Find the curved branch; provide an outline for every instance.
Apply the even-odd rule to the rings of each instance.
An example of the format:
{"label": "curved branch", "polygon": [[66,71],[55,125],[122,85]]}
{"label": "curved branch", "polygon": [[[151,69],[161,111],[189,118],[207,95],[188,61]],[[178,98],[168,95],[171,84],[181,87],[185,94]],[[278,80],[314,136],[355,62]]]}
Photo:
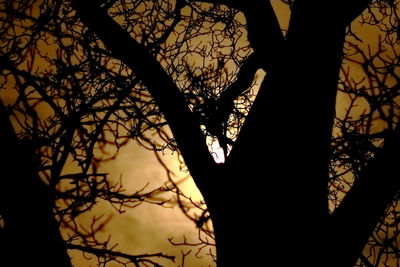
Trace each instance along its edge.
{"label": "curved branch", "polygon": [[247,26],[248,38],[252,47],[257,55],[257,60],[259,63],[261,68],[265,68],[267,72],[274,68],[277,65],[282,65],[282,57],[285,53],[285,40],[278,21],[270,1],[264,1],[250,0],[246,1],[236,0],[228,1],[230,0],[203,0],[200,2],[205,2],[215,4],[221,4],[242,11],[246,18]]}
{"label": "curved branch", "polygon": [[199,187],[208,187],[208,182],[203,180],[209,170],[215,168],[215,164],[206,146],[205,139],[202,133],[196,118],[189,109],[183,95],[175,84],[156,60],[154,56],[149,53],[146,48],[138,43],[115,21],[109,16],[105,10],[97,6],[91,1],[83,1],[73,0],[72,3],[78,14],[86,26],[97,34],[100,39],[111,51],[114,57],[119,59],[132,69],[147,87],[161,109],[167,120],[175,138],[179,148],[193,177],[202,177],[195,180]]}

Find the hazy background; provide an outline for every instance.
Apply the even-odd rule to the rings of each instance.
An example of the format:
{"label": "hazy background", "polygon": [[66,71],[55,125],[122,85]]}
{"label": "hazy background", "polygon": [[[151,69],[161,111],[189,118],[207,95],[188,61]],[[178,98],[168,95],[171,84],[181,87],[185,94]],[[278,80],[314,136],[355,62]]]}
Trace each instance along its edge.
{"label": "hazy background", "polygon": [[[203,248],[196,246],[175,246],[170,243],[169,238],[178,243],[186,240],[192,243],[198,243],[198,232],[194,223],[188,219],[176,205],[167,204],[162,206],[149,203],[145,203],[133,208],[126,208],[122,214],[118,213],[110,204],[100,200],[93,210],[79,216],[78,221],[82,229],[89,229],[95,217],[107,222],[97,235],[98,240],[106,240],[110,237],[110,244],[117,245],[115,250],[134,255],[146,253],[150,254],[160,252],[176,256],[175,264],[161,259],[160,264],[167,266],[181,266],[182,253],[188,253],[185,262],[185,266],[215,266],[208,254],[214,249],[211,245]],[[149,191],[164,185],[168,180],[168,171],[184,194],[196,201],[202,200],[201,194],[198,190],[188,172],[186,172],[178,153],[166,149],[162,152],[157,152],[165,166],[160,163],[154,151],[146,149],[135,141],[130,141],[117,151],[115,146],[109,145],[102,150],[96,149],[96,156],[105,158],[115,154],[115,158],[99,164],[98,172],[107,173],[110,180],[116,182],[121,182],[125,189],[127,194],[136,192],[142,189]],[[364,41],[361,45],[365,47],[370,46],[371,50],[376,49],[379,33],[375,28],[355,23],[352,31],[356,31]],[[89,266],[97,266],[97,258],[79,251],[69,251],[74,266],[82,267]],[[287,30],[290,13],[288,6],[278,0],[271,1],[278,16],[279,22],[283,31]],[[350,97],[343,93],[338,93],[337,100],[337,117],[343,116],[350,103]],[[365,74],[359,65],[346,61],[343,67],[351,66],[349,74],[354,80],[362,80]],[[1,99],[5,104],[13,102],[15,95],[12,90],[1,90]],[[354,109],[354,117],[360,116],[367,106],[360,98],[358,108]],[[163,193],[158,195],[159,199],[173,199],[170,203],[174,203],[174,193]],[[73,173],[75,166],[71,161],[64,169],[64,173]],[[375,125],[377,131],[384,126],[378,120]],[[41,112],[41,116],[47,116],[45,106]],[[68,229],[61,229],[64,236],[68,235]],[[334,129],[333,135],[339,134],[338,129]],[[106,266],[121,266],[115,263]],[[318,62],[314,62],[317,67]]]}

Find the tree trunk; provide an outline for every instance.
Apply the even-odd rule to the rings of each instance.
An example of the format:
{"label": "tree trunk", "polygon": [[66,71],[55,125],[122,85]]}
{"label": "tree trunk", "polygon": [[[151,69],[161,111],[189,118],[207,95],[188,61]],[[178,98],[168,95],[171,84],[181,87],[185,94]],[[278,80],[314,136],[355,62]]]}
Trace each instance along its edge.
{"label": "tree trunk", "polygon": [[[104,42],[116,57],[128,64],[143,80],[164,113],[193,177],[204,196],[212,217],[216,236],[218,266],[299,266],[353,266],[362,248],[352,251],[352,257],[338,257],[337,261],[332,261],[331,231],[332,223],[328,210],[327,192],[329,155],[337,85],[346,25],[368,4],[368,0],[357,0],[350,3],[338,1],[331,5],[329,10],[318,13],[312,8],[320,2],[298,0],[295,5],[286,41],[279,38],[278,43],[267,46],[280,51],[259,51],[265,48],[261,37],[265,32],[251,32],[258,21],[251,18],[261,18],[252,12],[263,11],[270,12],[268,6],[259,9],[245,8],[245,4],[234,2],[239,8],[243,8],[249,24],[249,38],[262,66],[267,71],[267,77],[226,163],[217,167],[211,164],[195,119],[188,113],[179,91],[146,50],[137,44],[125,33],[102,11],[77,1],[73,1],[83,20]],[[370,231],[365,229],[357,236],[347,235],[344,239],[368,238]],[[272,27],[257,27],[277,34],[276,23],[262,21]],[[368,224],[376,223],[379,218],[378,211],[369,219]],[[346,220],[338,217],[333,223],[345,226]],[[350,8],[342,12],[340,8],[345,4]],[[173,105],[175,96],[179,105]],[[384,211],[381,204],[380,213]]]}
{"label": "tree trunk", "polygon": [[18,140],[9,121],[3,106],[0,104],[0,140],[2,151],[0,164],[2,172],[0,183],[0,211],[5,223],[4,227],[0,232],[1,251],[2,255],[1,260],[3,265],[22,266],[51,266],[70,267],[71,263],[64,243],[61,237],[57,222],[54,217],[53,213],[54,199],[47,186],[41,181],[37,174],[34,147],[29,144],[29,141]]}
{"label": "tree trunk", "polygon": [[[330,266],[329,227],[329,218],[327,193],[330,142],[335,106],[336,91],[345,33],[345,22],[332,25],[323,22],[334,18],[334,13],[313,14],[314,10],[305,5],[304,1],[296,7],[297,11],[291,20],[292,27],[287,36],[285,50],[279,52],[280,60],[262,55],[271,64],[266,64],[267,79],[262,86],[229,159],[226,164],[232,186],[234,208],[224,217],[225,229],[220,231],[217,225],[217,248],[220,266],[231,266],[239,261],[245,267],[250,260],[253,264],[264,262],[264,257],[278,262],[279,266],[294,266],[298,265],[317,266]],[[254,45],[255,53],[259,56],[262,46]],[[230,255],[246,255],[241,260]],[[218,231],[225,232],[224,237],[218,236]],[[321,25],[315,25],[315,20],[321,20]],[[253,38],[252,43],[262,41]],[[252,13],[245,16],[252,17]]]}

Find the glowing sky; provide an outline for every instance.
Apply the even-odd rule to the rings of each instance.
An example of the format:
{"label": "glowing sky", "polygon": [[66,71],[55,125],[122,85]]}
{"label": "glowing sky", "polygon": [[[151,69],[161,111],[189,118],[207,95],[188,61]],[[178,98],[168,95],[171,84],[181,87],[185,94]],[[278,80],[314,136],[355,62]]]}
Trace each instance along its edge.
{"label": "glowing sky", "polygon": [[[182,253],[192,252],[186,258],[186,267],[194,266],[198,267],[205,266],[213,266],[213,262],[207,255],[212,247],[206,247],[196,255],[196,247],[182,246],[173,246],[168,239],[173,237],[173,241],[182,242],[185,238],[191,242],[198,242],[198,232],[194,223],[187,218],[177,206],[171,207],[145,203],[132,209],[126,209],[125,213],[119,214],[106,201],[100,201],[91,212],[81,215],[78,220],[83,227],[89,227],[94,216],[104,215],[109,221],[98,235],[98,239],[106,239],[111,236],[110,242],[118,245],[116,249],[130,254],[153,253],[161,252],[177,256],[177,261],[173,263],[166,261],[160,261],[166,266],[179,266]],[[157,159],[154,151],[147,150],[135,141],[130,141],[119,150],[115,159],[100,164],[98,172],[107,173],[110,180],[121,181],[127,193],[133,193],[145,187],[146,190],[156,189],[168,181],[166,170]],[[202,197],[189,174],[181,169],[177,153],[167,149],[163,152],[157,152],[164,163],[173,174],[174,181],[179,182],[179,187],[184,193],[195,201],[200,201]],[[96,258],[87,254],[83,255],[80,251],[70,251],[73,265],[78,267],[97,266]],[[290,12],[285,4],[277,0],[271,1],[278,16],[279,22],[284,32],[288,27]],[[365,41],[365,45],[377,45],[377,33],[365,28],[359,27],[355,29]],[[339,93],[337,99],[337,116],[342,116],[349,104],[349,99],[347,95]],[[350,75],[355,79],[362,79],[364,74],[360,68],[350,62],[344,62],[352,67]],[[1,95],[2,100],[6,103],[12,102],[15,96],[11,90],[2,90]],[[215,152],[216,161],[223,162],[223,156],[215,142],[211,143],[215,146],[211,149]],[[364,104],[360,102],[360,108],[354,110],[354,116],[360,116]],[[64,172],[68,174],[74,167],[73,163],[65,165]],[[173,197],[173,193],[166,193],[158,196],[167,199]],[[42,107],[42,116],[47,116],[46,107]],[[110,146],[106,149],[115,152],[115,147]],[[102,151],[96,150],[97,155],[101,156]],[[110,264],[106,266],[121,266],[117,264]],[[61,229],[64,235],[69,231]],[[43,68],[52,66],[40,66]],[[261,76],[259,82],[263,81]]]}

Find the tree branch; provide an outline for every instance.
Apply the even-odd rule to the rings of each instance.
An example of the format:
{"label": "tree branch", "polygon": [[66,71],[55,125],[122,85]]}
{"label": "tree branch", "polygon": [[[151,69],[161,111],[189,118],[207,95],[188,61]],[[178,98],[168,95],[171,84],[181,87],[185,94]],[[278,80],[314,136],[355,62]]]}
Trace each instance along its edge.
{"label": "tree branch", "polygon": [[101,257],[114,259],[121,258],[126,259],[133,263],[136,266],[141,266],[141,264],[158,264],[152,260],[155,258],[164,258],[170,260],[174,263],[175,257],[160,253],[150,254],[131,255],[115,251],[105,248],[96,248],[87,246],[71,244],[67,244],[68,249],[81,250],[79,251],[85,252],[96,255],[97,257]]}
{"label": "tree branch", "polygon": [[[205,140],[196,118],[189,109],[183,95],[171,79],[156,60],[154,56],[149,53],[146,48],[139,44],[115,21],[107,14],[105,10],[93,5],[91,1],[84,1],[72,0],[73,7],[77,10],[78,14],[86,26],[97,34],[101,41],[111,50],[114,57],[119,59],[131,68],[147,87],[161,109],[167,120],[180,150],[190,171],[194,177],[206,177],[209,169],[215,167],[212,157],[208,151]],[[207,182],[196,180],[199,187],[207,187]]]}
{"label": "tree branch", "polygon": [[346,258],[352,258],[351,262],[355,263],[359,255],[358,252],[362,250],[371,234],[396,194],[400,188],[400,181],[399,176],[400,170],[399,166],[400,158],[400,127],[395,132],[385,139],[385,144],[377,154],[369,163],[362,172],[359,179],[355,183],[350,191],[343,200],[341,204],[335,211],[332,217],[332,240],[336,240],[335,247],[335,255],[339,255],[338,262],[349,262]]}
{"label": "tree branch", "polygon": [[[228,1],[230,0],[203,0],[200,2],[205,2],[215,4],[221,4],[242,11],[245,16],[247,24],[248,39],[257,56],[257,60],[259,63],[261,68],[265,68],[267,72],[277,64],[281,64],[283,55],[285,54],[285,41],[276,16],[270,1],[264,1],[250,0],[246,1],[236,0]],[[264,37],[268,35],[268,39]]]}
{"label": "tree branch", "polygon": [[[278,21],[270,1],[253,1],[240,1],[241,5],[237,7],[245,14],[247,24],[248,38],[253,49],[254,49],[261,66],[267,73],[274,70],[278,66],[282,65],[282,61],[285,61],[284,57],[286,53],[286,48],[285,40]],[[268,36],[268,38],[264,37]]]}

